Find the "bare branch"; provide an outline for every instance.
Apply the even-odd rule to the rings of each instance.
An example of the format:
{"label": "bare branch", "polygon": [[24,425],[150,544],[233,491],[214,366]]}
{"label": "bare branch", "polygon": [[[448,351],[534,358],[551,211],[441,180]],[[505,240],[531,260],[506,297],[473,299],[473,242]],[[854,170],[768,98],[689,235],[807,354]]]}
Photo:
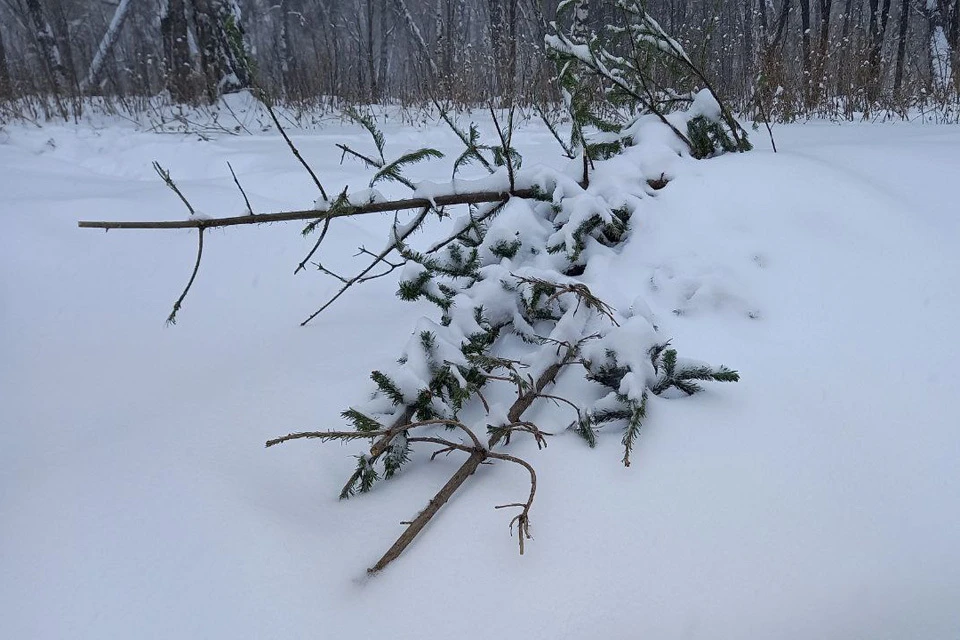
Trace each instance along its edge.
{"label": "bare branch", "polygon": [[429,502],[389,549],[373,566],[368,569],[368,573],[375,573],[380,571],[399,556],[410,544],[442,507],[476,470],[479,466],[488,456],[488,452],[483,449],[475,449],[463,464]]}
{"label": "bare branch", "polygon": [[521,507],[521,513],[514,517],[509,526],[512,534],[514,524],[517,524],[520,556],[524,553],[525,539],[532,539],[530,532],[529,512],[536,494],[537,484],[537,478],[534,468],[527,462],[521,459],[507,454],[496,452],[489,452],[488,457],[508,461],[522,466],[529,472],[531,485],[528,500],[524,503],[514,503],[496,506],[496,509],[512,507]]}
{"label": "bare branch", "polygon": [[394,251],[406,237],[408,237],[418,228],[420,223],[424,220],[432,207],[426,206],[420,212],[414,222],[410,224],[402,236],[395,235],[394,241],[387,246],[369,265],[358,274],[345,283],[331,298],[302,322],[301,327],[307,324],[331,305],[353,286],[358,283],[363,281],[364,277],[388,255]]}
{"label": "bare branch", "polygon": [[307,255],[301,262],[294,271],[294,275],[305,268],[305,266],[317,251],[324,240],[328,232],[331,218],[329,217],[324,220],[323,227],[319,237],[312,248]]}
{"label": "bare branch", "polygon": [[201,262],[203,249],[203,242],[204,228],[198,229],[198,249],[196,262],[189,280],[183,292],[175,303],[171,312],[166,321],[167,326],[176,324],[176,317],[181,307],[182,303],[190,290],[195,280]]}
{"label": "bare branch", "polygon": [[324,200],[328,200],[327,194],[318,178],[308,163],[304,160],[296,146],[293,143],[280,123],[273,109],[271,102],[261,90],[260,94],[261,102],[265,107],[279,132],[284,139],[293,154],[309,174],[318,188]]}
{"label": "bare branch", "polygon": [[187,208],[191,216],[195,215],[195,211],[193,207],[180,190],[172,179],[168,171],[161,166],[157,161],[152,162],[153,167],[157,173],[169,188],[175,192]]}
{"label": "bare branch", "polygon": [[244,201],[246,205],[246,209],[249,214],[254,215],[252,207],[249,200],[234,171],[229,161],[228,160],[227,164],[236,185],[240,191],[243,197]]}
{"label": "bare branch", "polygon": [[512,197],[525,198],[534,198],[538,192],[534,189],[518,189],[514,191],[480,191],[439,195],[432,198],[419,197],[357,205],[333,212],[323,209],[310,209],[220,218],[161,221],[79,221],[77,225],[81,228],[116,229],[166,229],[217,228],[242,225],[335,218],[431,207],[503,202]]}

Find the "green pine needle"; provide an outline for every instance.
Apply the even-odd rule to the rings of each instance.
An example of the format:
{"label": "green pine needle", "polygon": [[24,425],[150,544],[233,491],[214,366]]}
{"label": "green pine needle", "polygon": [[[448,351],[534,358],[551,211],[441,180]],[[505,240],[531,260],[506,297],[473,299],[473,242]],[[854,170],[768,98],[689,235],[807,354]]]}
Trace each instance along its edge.
{"label": "green pine needle", "polygon": [[404,404],[404,396],[400,390],[390,378],[379,370],[376,370],[371,373],[371,378],[376,384],[380,391],[390,398],[394,405],[398,406]]}
{"label": "green pine needle", "polygon": [[402,182],[408,186],[413,186],[402,176],[401,171],[404,167],[424,161],[431,158],[443,158],[444,154],[436,149],[428,148],[423,148],[403,155],[386,165],[375,174],[371,181],[369,186],[372,188],[379,182],[383,180],[392,180]]}
{"label": "green pine needle", "polygon": [[631,416],[625,428],[624,435],[622,441],[625,452],[622,461],[625,467],[629,467],[631,463],[630,457],[637,439],[639,436],[643,421],[646,416],[646,406],[648,395],[646,388],[643,392],[640,403],[633,401],[628,401],[631,411]]}
{"label": "green pine needle", "polygon": [[381,163],[385,163],[383,154],[385,143],[385,138],[382,132],[377,126],[373,118],[368,114],[361,114],[351,107],[347,107],[344,111],[346,115],[366,129],[370,134],[378,151],[380,157]]}

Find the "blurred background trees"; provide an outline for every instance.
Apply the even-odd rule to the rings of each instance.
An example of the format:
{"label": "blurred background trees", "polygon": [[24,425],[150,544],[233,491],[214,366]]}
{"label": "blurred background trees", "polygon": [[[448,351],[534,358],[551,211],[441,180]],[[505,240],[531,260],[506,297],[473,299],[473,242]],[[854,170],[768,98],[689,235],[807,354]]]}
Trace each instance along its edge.
{"label": "blurred background trees", "polygon": [[[42,97],[53,115],[66,117],[82,109],[82,97],[96,96],[129,104],[139,98],[161,95],[176,103],[199,104],[215,102],[222,94],[258,85],[282,103],[305,108],[368,103],[419,105],[438,100],[469,107],[508,96],[525,104],[549,104],[557,101],[553,65],[544,57],[543,36],[556,14],[558,0],[0,0],[0,101]],[[848,117],[885,111],[899,113],[936,104],[956,104],[960,78],[960,0],[648,0],[647,8],[685,48],[736,110],[752,116],[761,111],[772,119],[787,120],[802,116]],[[613,0],[580,0],[593,26],[622,19],[622,11]]]}

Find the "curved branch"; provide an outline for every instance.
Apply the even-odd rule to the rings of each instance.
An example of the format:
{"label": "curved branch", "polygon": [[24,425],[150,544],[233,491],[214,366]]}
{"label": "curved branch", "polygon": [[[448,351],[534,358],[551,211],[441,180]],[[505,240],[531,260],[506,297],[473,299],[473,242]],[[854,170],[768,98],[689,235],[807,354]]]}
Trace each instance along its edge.
{"label": "curved branch", "polygon": [[521,513],[512,519],[509,526],[512,534],[514,524],[517,524],[520,555],[524,554],[525,539],[532,539],[530,532],[529,514],[537,489],[537,478],[534,468],[526,461],[510,455],[496,452],[488,452],[488,457],[511,462],[524,467],[529,472],[531,485],[528,500],[524,503],[514,503],[495,506],[495,509],[514,507],[521,507]]}
{"label": "curved branch", "polygon": [[198,229],[198,249],[196,262],[189,280],[185,288],[180,296],[175,303],[171,312],[166,321],[166,325],[176,325],[176,316],[181,307],[182,303],[190,290],[194,282],[198,272],[202,257],[203,249],[203,236],[204,228]]}

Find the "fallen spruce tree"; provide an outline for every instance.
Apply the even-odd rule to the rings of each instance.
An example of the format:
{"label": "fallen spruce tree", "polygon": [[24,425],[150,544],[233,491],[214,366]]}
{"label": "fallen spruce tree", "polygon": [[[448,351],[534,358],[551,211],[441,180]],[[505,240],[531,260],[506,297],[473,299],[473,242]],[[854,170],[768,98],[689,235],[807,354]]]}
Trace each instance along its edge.
{"label": "fallen spruce tree", "polygon": [[[363,493],[407,467],[416,448],[429,447],[433,455],[462,452],[467,458],[370,570],[376,573],[398,557],[482,463],[498,461],[520,465],[529,473],[530,487],[524,499],[497,507],[518,509],[509,526],[517,530],[521,555],[530,536],[530,514],[537,488],[536,472],[530,462],[507,452],[512,437],[532,437],[541,448],[550,434],[535,419],[543,400],[569,408],[569,419],[560,426],[578,433],[591,448],[602,430],[618,430],[623,447],[622,464],[629,466],[652,396],[684,396],[699,392],[702,383],[738,381],[738,372],[680,358],[639,298],[630,309],[616,309],[591,291],[590,264],[599,257],[614,255],[636,230],[630,222],[671,180],[668,157],[704,158],[750,149],[745,133],[677,42],[668,36],[636,0],[616,1],[617,22],[594,34],[586,28],[585,4],[562,3],[559,16],[570,16],[568,29],[553,28],[545,43],[558,66],[557,80],[570,117],[570,136],[563,136],[553,122],[546,123],[569,159],[566,170],[522,167],[522,155],[514,144],[513,110],[491,111],[494,142],[483,142],[475,124],[464,129],[442,108],[440,114],[464,144],[450,181],[415,184],[404,176],[404,167],[443,155],[427,147],[388,160],[384,136],[370,117],[352,111],[349,115],[371,133],[371,149],[339,148],[371,170],[368,190],[329,194],[287,137],[283,136],[321,191],[314,209],[266,214],[160,222],[80,222],[81,227],[112,229],[196,228],[199,242],[196,266],[168,321],[173,322],[199,270],[206,228],[308,219],[304,233],[319,236],[298,272],[320,251],[331,224],[344,217],[395,211],[387,244],[353,277],[338,276],[317,262],[318,269],[342,281],[338,293],[303,322],[307,324],[354,285],[398,271],[400,298],[430,303],[436,314],[419,320],[394,367],[372,372],[373,390],[369,400],[342,412],[351,429],[292,433],[266,442],[267,447],[297,439],[370,441],[340,492],[341,499]],[[456,214],[453,229],[438,240],[417,243],[417,233],[432,221]],[[376,190],[377,184],[393,181],[411,190],[408,198],[389,201]],[[458,180],[458,172],[468,163],[482,166],[490,175],[480,180]],[[574,382],[579,391],[571,397],[556,392],[561,377]],[[664,68],[686,91],[662,87]],[[159,175],[190,206],[168,174],[158,166]]]}

